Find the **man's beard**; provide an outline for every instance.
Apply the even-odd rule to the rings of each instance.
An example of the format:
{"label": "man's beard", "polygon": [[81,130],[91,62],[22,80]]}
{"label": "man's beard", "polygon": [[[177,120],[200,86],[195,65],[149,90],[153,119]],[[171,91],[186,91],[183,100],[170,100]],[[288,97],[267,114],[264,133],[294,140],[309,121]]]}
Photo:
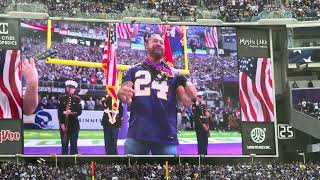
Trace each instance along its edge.
{"label": "man's beard", "polygon": [[[163,52],[164,54],[163,49],[160,50],[160,48],[156,47],[153,48],[148,50],[150,51],[148,52],[150,56],[154,58],[156,60],[160,60],[163,56]],[[155,49],[158,48],[159,50]]]}

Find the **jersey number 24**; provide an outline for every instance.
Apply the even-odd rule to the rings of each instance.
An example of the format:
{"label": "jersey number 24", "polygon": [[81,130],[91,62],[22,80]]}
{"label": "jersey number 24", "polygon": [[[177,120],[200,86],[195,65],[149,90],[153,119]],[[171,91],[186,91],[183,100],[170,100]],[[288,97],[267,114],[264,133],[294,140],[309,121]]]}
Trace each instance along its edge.
{"label": "jersey number 24", "polygon": [[[135,73],[135,77],[136,79],[134,85],[135,92],[135,96],[150,96],[151,94],[151,89],[153,89],[157,91],[157,97],[161,99],[167,100],[168,92],[169,88],[167,82],[168,81],[162,81],[161,83],[157,82],[158,81],[152,81],[151,74],[148,71],[144,70],[142,71],[138,71]],[[151,87],[150,88],[150,84],[151,82]]]}

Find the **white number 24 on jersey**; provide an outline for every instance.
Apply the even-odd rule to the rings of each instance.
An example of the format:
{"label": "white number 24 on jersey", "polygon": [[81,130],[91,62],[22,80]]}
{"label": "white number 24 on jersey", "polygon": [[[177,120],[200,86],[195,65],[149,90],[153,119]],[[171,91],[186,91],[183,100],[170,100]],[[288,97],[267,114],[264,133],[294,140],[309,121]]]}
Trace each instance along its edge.
{"label": "white number 24 on jersey", "polygon": [[[138,71],[135,73],[135,77],[136,79],[134,85],[135,92],[135,96],[150,96],[151,94],[151,89],[154,89],[157,90],[157,97],[163,99],[167,100],[167,97],[169,88],[167,82],[168,81],[163,81],[160,83],[152,80],[151,75],[148,71],[144,70],[142,71]],[[152,82],[151,87],[149,85],[151,81],[152,81]]]}

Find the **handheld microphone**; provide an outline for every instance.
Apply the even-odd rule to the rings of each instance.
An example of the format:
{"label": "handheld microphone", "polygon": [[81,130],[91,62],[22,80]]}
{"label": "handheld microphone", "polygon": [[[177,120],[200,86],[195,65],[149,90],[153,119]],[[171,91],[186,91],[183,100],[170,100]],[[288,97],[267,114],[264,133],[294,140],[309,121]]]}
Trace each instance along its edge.
{"label": "handheld microphone", "polygon": [[37,60],[43,60],[47,59],[47,58],[57,54],[58,51],[57,50],[53,48],[49,48],[48,50],[35,56],[34,58]]}

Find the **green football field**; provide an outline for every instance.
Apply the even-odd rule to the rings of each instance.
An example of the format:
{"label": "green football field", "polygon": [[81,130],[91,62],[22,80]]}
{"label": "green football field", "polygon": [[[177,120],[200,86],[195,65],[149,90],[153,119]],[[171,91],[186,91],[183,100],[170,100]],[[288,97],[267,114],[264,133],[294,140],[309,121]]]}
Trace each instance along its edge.
{"label": "green football field", "polygon": [[[58,130],[24,130],[24,138],[25,140],[46,139],[60,139],[60,134]],[[103,139],[103,130],[80,130],[79,137],[79,139]],[[210,133],[211,137],[213,137],[221,139],[226,138],[226,139],[233,138],[241,138],[241,136],[240,132],[221,132],[211,131]],[[178,133],[178,137],[179,139],[188,138],[196,138],[196,134],[195,131],[181,131],[179,135]]]}

